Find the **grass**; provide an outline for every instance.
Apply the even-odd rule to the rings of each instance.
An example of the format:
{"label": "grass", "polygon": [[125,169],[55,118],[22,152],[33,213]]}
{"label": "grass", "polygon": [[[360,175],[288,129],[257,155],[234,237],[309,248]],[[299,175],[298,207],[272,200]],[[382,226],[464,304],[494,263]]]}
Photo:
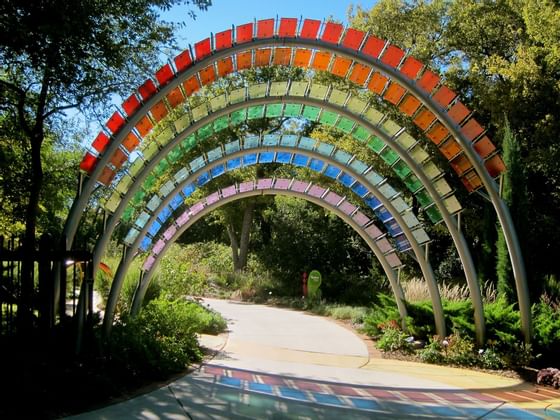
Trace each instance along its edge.
{"label": "grass", "polygon": [[[408,302],[418,302],[427,301],[431,299],[427,284],[421,279],[415,278],[402,283],[404,294]],[[470,292],[467,284],[459,284],[451,285],[444,282],[439,288],[441,298],[444,300],[456,302],[461,301],[470,300]],[[495,286],[490,282],[488,281],[484,283],[481,291],[484,303],[491,303],[495,301],[497,297],[497,292]]]}

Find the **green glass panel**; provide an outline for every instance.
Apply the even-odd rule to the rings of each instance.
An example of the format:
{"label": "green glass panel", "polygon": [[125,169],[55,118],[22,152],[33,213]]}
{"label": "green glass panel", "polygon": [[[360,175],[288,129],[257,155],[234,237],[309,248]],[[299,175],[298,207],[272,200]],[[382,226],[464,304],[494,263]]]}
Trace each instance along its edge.
{"label": "green glass panel", "polygon": [[418,190],[418,189],[422,187],[422,184],[420,180],[413,174],[412,174],[407,178],[403,180],[405,184],[409,190],[409,191],[414,192]]}
{"label": "green glass panel", "polygon": [[282,115],[282,104],[271,104],[266,107],[266,117],[270,118],[274,118],[281,117]]}
{"label": "green glass panel", "polygon": [[210,100],[210,104],[213,111],[216,111],[221,109],[225,107],[227,103],[225,94],[223,94],[218,96],[211,99]]}
{"label": "green glass panel", "polygon": [[380,139],[375,136],[370,139],[368,143],[368,147],[378,154],[379,154],[384,147],[385,147],[385,143]]}
{"label": "green glass panel", "polygon": [[196,145],[197,141],[195,134],[191,134],[181,143],[182,147],[187,151],[188,151],[193,147]]}
{"label": "green glass panel", "polygon": [[328,90],[328,86],[321,85],[317,84],[312,84],[310,90],[309,95],[310,97],[322,100],[324,99],[326,95]]}
{"label": "green glass panel", "polygon": [[147,176],[142,186],[143,189],[147,191],[151,189],[154,185],[156,181],[156,176],[151,174]]}
{"label": "green glass panel", "polygon": [[430,196],[427,191],[424,189],[415,194],[415,195],[420,205],[425,208],[426,207],[432,204],[433,202]]}
{"label": "green glass panel", "polygon": [[308,82],[292,82],[290,88],[290,95],[293,96],[304,96],[308,86]]}
{"label": "green glass panel", "polygon": [[213,134],[213,130],[212,123],[209,123],[202,127],[197,131],[197,137],[199,141],[203,140],[209,137]]}
{"label": "green glass panel", "polygon": [[307,119],[312,121],[316,121],[320,111],[320,108],[306,105],[304,108],[303,115]]}
{"label": "green glass panel", "polygon": [[287,117],[297,117],[301,115],[301,111],[302,107],[300,104],[286,104],[284,111],[284,115]]}
{"label": "green glass panel", "polygon": [[154,172],[158,177],[162,175],[169,167],[169,163],[164,159],[162,159],[159,164],[155,166]]}
{"label": "green glass panel", "polygon": [[443,218],[436,206],[433,206],[425,210],[426,214],[427,212],[428,217],[433,224],[440,222]]}
{"label": "green glass panel", "polygon": [[399,178],[403,179],[411,173],[411,170],[404,161],[400,160],[393,165],[393,169],[395,172],[399,177]]}
{"label": "green glass panel", "polygon": [[270,90],[269,92],[270,96],[282,96],[286,95],[287,89],[287,82],[272,82],[270,86]]}
{"label": "green glass panel", "polygon": [[202,104],[193,109],[192,110],[193,121],[197,121],[203,118],[208,115],[208,109],[206,104]]}
{"label": "green glass panel", "polygon": [[174,163],[178,161],[182,156],[183,155],[183,151],[180,146],[176,146],[175,148],[170,151],[167,157],[172,163]]}
{"label": "green glass panel", "polygon": [[241,102],[245,100],[245,96],[246,92],[244,87],[240,89],[234,90],[229,93],[229,100],[231,104],[233,104]]}
{"label": "green glass panel", "polygon": [[347,133],[351,132],[354,126],[354,122],[349,119],[342,117],[338,123],[337,128]]}
{"label": "green glass panel", "polygon": [[123,213],[122,217],[123,221],[128,222],[130,222],[131,221],[134,214],[134,208],[131,206],[127,206]]}
{"label": "green glass panel", "polygon": [[136,206],[140,204],[143,200],[146,194],[143,190],[140,190],[134,195],[131,201],[132,205]]}
{"label": "green glass panel", "polygon": [[191,120],[189,115],[187,114],[186,114],[177,119],[174,124],[177,132],[179,133],[186,129],[190,124]]}
{"label": "green glass panel", "polygon": [[341,106],[343,106],[345,102],[347,97],[347,93],[337,89],[333,89],[331,93],[328,101],[331,103]]}
{"label": "green glass panel", "polygon": [[238,125],[246,121],[246,109],[242,109],[234,112],[230,115],[232,125]]}
{"label": "green glass panel", "polygon": [[387,164],[392,165],[399,159],[399,157],[397,153],[388,147],[387,146],[380,154],[381,157]]}
{"label": "green glass panel", "polygon": [[352,134],[353,137],[360,141],[365,142],[370,137],[371,133],[361,126],[357,126],[353,133]]}
{"label": "green glass panel", "polygon": [[257,85],[253,85],[249,86],[249,94],[250,98],[258,98],[266,96],[267,84],[255,84]]}
{"label": "green glass panel", "polygon": [[339,116],[338,114],[329,111],[325,111],[321,114],[320,121],[321,123],[333,126],[336,122]]}
{"label": "green glass panel", "polygon": [[361,114],[363,110],[364,110],[366,106],[365,102],[355,97],[352,97],[348,102],[346,106],[348,110],[349,110],[353,113],[357,114]]}
{"label": "green glass panel", "polygon": [[257,106],[249,107],[247,111],[247,118],[249,119],[253,119],[262,118],[263,116],[264,109],[264,105],[259,105],[261,106]]}
{"label": "green glass panel", "polygon": [[229,125],[229,118],[226,116],[224,116],[214,120],[213,124],[214,132],[218,132],[222,130],[227,128]]}

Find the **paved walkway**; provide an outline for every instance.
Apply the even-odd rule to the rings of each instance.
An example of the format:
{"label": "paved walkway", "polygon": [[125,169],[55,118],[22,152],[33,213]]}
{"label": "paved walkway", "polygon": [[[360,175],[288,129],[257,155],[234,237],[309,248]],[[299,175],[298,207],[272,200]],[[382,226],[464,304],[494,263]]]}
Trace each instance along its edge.
{"label": "paved walkway", "polygon": [[422,418],[523,419],[560,418],[560,392],[542,388],[516,380],[467,370],[376,358],[370,344],[346,328],[324,318],[298,312],[263,306],[206,299],[207,304],[220,312],[228,319],[229,333],[218,337],[204,336],[201,341],[218,352],[215,358],[192,373],[158,390],[131,400],[75,417],[81,419],[115,419],[119,418],[166,419],[202,418],[207,419],[258,418],[321,419]]}

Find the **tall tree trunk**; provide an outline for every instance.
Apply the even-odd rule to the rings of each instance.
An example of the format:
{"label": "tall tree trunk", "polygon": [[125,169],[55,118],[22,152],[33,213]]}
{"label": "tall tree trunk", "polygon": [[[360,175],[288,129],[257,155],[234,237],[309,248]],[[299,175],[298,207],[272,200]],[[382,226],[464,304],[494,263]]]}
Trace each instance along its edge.
{"label": "tall tree trunk", "polygon": [[230,240],[230,244],[232,252],[232,256],[234,271],[240,271],[238,267],[239,267],[239,247],[236,233],[234,227],[232,223],[228,223],[227,228],[227,232]]}
{"label": "tall tree trunk", "polygon": [[240,234],[238,239],[235,228],[232,222],[228,223],[227,228],[227,232],[230,240],[230,244],[232,251],[232,255],[234,270],[236,272],[242,271],[246,268],[248,255],[248,251],[250,240],[250,236],[256,203],[253,201],[249,201],[243,211],[243,216]]}

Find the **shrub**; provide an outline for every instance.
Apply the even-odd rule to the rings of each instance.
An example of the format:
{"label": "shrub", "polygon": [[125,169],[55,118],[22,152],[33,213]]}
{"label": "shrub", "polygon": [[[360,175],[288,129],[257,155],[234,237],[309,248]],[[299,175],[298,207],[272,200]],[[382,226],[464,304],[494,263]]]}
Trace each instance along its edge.
{"label": "shrub", "polygon": [[394,352],[398,351],[404,353],[412,353],[413,349],[412,345],[408,340],[409,336],[401,330],[394,328],[390,327],[385,329],[381,337],[377,343],[377,347],[381,350],[387,352]]}
{"label": "shrub", "polygon": [[426,363],[437,364],[441,364],[445,362],[445,358],[443,352],[443,348],[441,343],[438,337],[433,337],[425,348],[420,350],[418,353],[420,360]]}
{"label": "shrub", "polygon": [[400,317],[396,303],[393,299],[386,295],[382,294],[377,294],[377,301],[378,301],[364,317],[363,322],[363,331],[370,336],[376,336],[382,333],[383,326],[387,323],[392,323],[398,326],[400,321]]}
{"label": "shrub", "polygon": [[474,345],[470,338],[461,336],[457,333],[454,333],[446,339],[448,344],[445,349],[446,359],[451,363],[463,366],[474,366],[476,363],[476,358],[474,352]]}
{"label": "shrub", "polygon": [[483,350],[481,349],[479,352],[479,362],[480,366],[486,369],[490,369],[494,370],[501,369],[505,366],[505,362],[500,355],[490,348]]}

